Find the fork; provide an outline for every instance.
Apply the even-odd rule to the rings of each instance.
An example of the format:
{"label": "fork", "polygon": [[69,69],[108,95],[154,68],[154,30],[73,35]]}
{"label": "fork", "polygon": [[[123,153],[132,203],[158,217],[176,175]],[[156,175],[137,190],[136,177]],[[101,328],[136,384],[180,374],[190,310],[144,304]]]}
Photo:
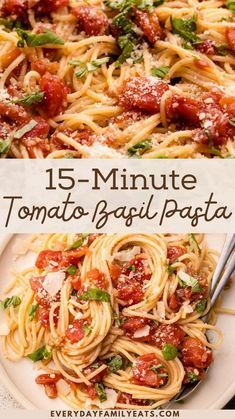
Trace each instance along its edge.
{"label": "fork", "polygon": [[[210,313],[216,302],[218,298],[228,281],[231,276],[235,270],[235,234],[228,234],[225,241],[219,260],[212,279],[210,295],[211,295],[210,303],[206,314],[201,318],[205,323],[208,318]],[[165,408],[167,408],[174,402],[178,402],[185,399],[187,397],[192,394],[195,389],[199,387],[202,381],[199,381],[194,383],[183,386],[179,393],[173,398]],[[208,366],[206,373],[208,372],[209,368]]]}

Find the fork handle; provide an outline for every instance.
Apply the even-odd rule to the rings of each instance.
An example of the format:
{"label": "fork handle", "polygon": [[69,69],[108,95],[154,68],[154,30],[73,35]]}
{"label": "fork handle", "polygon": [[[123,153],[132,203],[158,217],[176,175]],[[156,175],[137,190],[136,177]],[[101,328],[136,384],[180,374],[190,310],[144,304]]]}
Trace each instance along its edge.
{"label": "fork handle", "polygon": [[219,260],[213,276],[211,287],[211,295],[212,297],[215,292],[221,277],[221,275],[230,256],[235,247],[235,234],[228,234],[225,241]]}
{"label": "fork handle", "polygon": [[233,253],[224,271],[220,281],[214,291],[212,295],[210,305],[210,309],[213,307],[216,301],[222,290],[233,273],[235,269],[235,256],[234,247],[232,250]]}

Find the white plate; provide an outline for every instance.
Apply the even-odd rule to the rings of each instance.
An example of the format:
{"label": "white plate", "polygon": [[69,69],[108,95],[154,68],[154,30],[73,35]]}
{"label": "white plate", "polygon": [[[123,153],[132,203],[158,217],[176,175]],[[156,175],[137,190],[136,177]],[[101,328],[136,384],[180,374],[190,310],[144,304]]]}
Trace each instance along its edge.
{"label": "white plate", "polygon": [[[176,405],[176,408],[185,409],[216,409],[221,408],[232,398],[235,393],[235,362],[234,358],[235,338],[235,316],[225,315],[219,315],[218,324],[224,334],[224,341],[218,352],[214,353],[214,362],[208,374],[206,379],[195,393],[182,405]],[[59,399],[53,400],[48,399],[44,393],[43,387],[36,385],[34,378],[38,373],[33,369],[33,365],[30,360],[24,359],[15,363],[7,361],[1,357],[0,368],[0,375],[3,383],[19,403],[24,407],[28,409],[35,409],[35,408],[52,410],[53,409],[68,409],[67,405]],[[13,245],[16,239],[28,237],[25,235],[15,235],[11,237],[0,237],[0,293],[11,277],[11,271],[16,269],[20,270],[31,265],[35,256],[33,254],[22,257],[13,262]],[[209,245],[217,250],[221,250],[225,236],[223,235],[207,235],[206,238]],[[223,305],[231,308],[235,308],[235,285],[224,293],[223,301]]]}

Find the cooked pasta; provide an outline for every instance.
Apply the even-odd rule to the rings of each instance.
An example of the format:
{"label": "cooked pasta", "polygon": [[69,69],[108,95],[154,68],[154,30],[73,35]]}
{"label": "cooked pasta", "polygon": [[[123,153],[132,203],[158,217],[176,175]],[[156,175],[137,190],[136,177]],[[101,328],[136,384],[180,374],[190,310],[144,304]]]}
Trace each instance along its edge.
{"label": "cooked pasta", "polygon": [[[36,384],[44,385],[46,394],[51,398],[60,397],[73,408],[126,408],[140,409],[144,406],[151,409],[161,406],[173,398],[185,384],[203,379],[207,368],[212,361],[212,350],[219,346],[222,336],[220,331],[213,325],[205,323],[200,319],[207,311],[211,279],[215,266],[215,252],[207,248],[202,235],[116,234],[112,235],[53,234],[31,237],[37,252],[35,265],[20,273],[16,273],[5,291],[5,297],[1,304],[6,317],[5,330],[1,326],[3,356],[14,362],[28,356],[44,372],[36,378]],[[208,342],[206,333],[209,329],[217,336]]]}
{"label": "cooked pasta", "polygon": [[89,0],[85,1],[51,0],[3,0],[1,9],[0,44],[1,49],[0,60],[1,77],[0,82],[0,119],[1,155],[19,158],[119,158],[131,157],[154,158],[169,158],[234,157],[235,113],[235,84],[234,63],[235,40],[234,3],[223,0],[156,0]]}

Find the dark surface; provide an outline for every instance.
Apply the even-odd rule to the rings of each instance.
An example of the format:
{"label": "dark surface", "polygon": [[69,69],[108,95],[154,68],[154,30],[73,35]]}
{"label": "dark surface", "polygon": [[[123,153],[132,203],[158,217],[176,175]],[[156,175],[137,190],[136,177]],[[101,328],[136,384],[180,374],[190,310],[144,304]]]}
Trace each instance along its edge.
{"label": "dark surface", "polygon": [[232,399],[231,400],[224,408],[225,409],[235,409],[235,397]]}

